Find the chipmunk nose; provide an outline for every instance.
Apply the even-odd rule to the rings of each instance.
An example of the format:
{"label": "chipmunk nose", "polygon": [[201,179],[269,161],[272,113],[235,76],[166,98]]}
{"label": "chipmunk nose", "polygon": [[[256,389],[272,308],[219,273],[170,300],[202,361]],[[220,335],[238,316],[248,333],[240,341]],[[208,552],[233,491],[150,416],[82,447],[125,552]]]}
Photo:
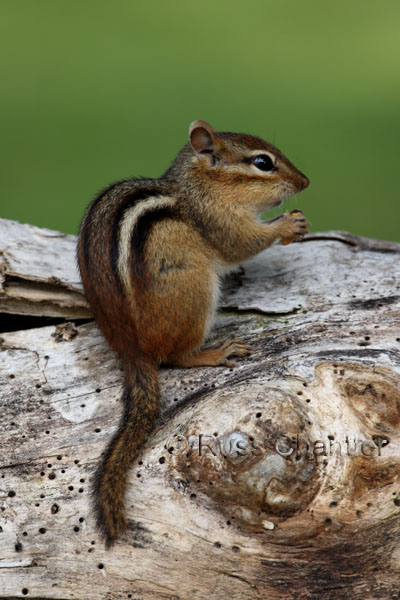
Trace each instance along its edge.
{"label": "chipmunk nose", "polygon": [[306,176],[302,174],[301,177],[299,184],[301,185],[300,189],[303,190],[309,186],[309,180]]}

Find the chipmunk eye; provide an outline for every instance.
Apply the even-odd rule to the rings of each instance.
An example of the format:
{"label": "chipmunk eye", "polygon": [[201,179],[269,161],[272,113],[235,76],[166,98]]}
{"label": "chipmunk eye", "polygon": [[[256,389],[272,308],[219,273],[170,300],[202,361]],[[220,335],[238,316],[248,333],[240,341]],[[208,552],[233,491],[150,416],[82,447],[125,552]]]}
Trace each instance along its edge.
{"label": "chipmunk eye", "polygon": [[259,155],[254,157],[251,162],[254,165],[259,169],[263,171],[271,171],[276,170],[276,168],[270,156],[266,155]]}

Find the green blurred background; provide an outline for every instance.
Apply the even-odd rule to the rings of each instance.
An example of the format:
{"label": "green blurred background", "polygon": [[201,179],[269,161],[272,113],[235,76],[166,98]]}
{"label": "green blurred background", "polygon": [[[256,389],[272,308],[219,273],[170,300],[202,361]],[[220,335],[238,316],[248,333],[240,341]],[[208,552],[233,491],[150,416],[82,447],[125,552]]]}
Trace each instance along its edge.
{"label": "green blurred background", "polygon": [[254,133],[277,145],[311,180],[311,186],[296,199],[286,200],[286,208],[302,207],[314,230],[340,229],[380,238],[400,240],[400,214],[398,185],[400,133],[400,0],[324,1],[308,0],[253,0],[247,3],[234,0],[148,0],[142,3],[125,0],[2,0],[0,6],[1,152],[0,216],[76,233],[86,205],[98,190],[114,180],[135,176],[160,176],[186,140],[188,125],[194,119],[206,119],[219,130]]}

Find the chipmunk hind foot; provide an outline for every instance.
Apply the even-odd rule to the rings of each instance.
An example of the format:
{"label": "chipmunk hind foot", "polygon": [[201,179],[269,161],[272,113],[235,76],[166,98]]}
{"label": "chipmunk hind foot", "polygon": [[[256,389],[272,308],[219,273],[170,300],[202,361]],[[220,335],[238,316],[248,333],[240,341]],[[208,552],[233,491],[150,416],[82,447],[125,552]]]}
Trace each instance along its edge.
{"label": "chipmunk hind foot", "polygon": [[187,368],[205,366],[219,366],[234,367],[238,365],[233,361],[229,359],[232,357],[243,357],[249,355],[251,352],[251,347],[241,340],[228,340],[222,343],[218,343],[189,356],[174,361],[175,366]]}

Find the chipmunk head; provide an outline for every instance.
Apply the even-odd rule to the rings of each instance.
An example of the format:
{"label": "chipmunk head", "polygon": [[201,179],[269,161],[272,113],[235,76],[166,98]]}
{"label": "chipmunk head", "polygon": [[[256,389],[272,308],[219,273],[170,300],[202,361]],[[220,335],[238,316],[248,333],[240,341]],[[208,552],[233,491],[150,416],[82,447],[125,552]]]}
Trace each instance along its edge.
{"label": "chipmunk head", "polygon": [[190,158],[192,169],[215,186],[218,186],[218,195],[227,196],[232,200],[252,207],[258,212],[277,206],[286,198],[299,192],[309,185],[309,181],[277,148],[260,138],[246,134],[241,134],[225,132],[218,132],[205,121],[198,120],[191,123],[189,130],[189,137],[192,154]]}

